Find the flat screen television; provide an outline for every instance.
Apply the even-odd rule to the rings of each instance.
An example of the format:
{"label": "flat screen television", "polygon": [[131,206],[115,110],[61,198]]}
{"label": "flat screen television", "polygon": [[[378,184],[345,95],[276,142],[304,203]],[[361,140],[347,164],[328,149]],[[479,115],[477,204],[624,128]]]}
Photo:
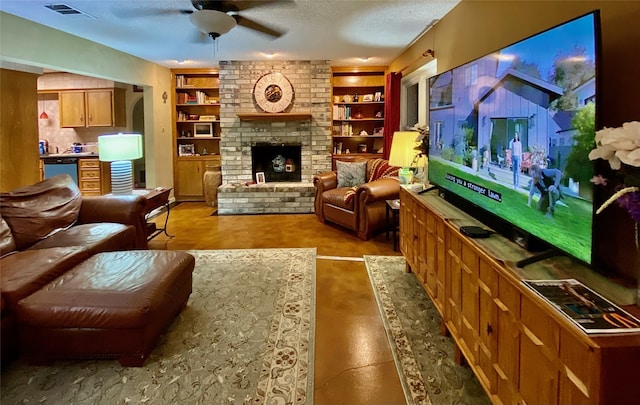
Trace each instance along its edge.
{"label": "flat screen television", "polygon": [[489,219],[520,239],[543,241],[545,246],[561,251],[587,264],[592,263],[592,247],[593,189],[590,180],[593,175],[593,166],[587,155],[593,146],[596,123],[598,68],[600,36],[599,13],[595,11],[551,28],[463,65],[429,78],[430,123],[428,179],[446,198],[479,212],[476,216],[482,221]]}

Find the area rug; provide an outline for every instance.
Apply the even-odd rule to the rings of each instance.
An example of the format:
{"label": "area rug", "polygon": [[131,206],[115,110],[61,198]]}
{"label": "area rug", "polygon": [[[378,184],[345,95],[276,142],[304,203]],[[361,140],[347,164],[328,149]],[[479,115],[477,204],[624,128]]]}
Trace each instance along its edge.
{"label": "area rug", "polygon": [[116,360],[59,361],[48,367],[33,367],[20,360],[11,364],[1,375],[0,401],[4,404],[185,404],[311,404],[313,400],[313,340],[314,334],[316,249],[259,249],[254,250],[188,251],[196,257],[192,293],[187,306],[163,336],[142,368],[123,368]]}
{"label": "area rug", "polygon": [[469,368],[457,365],[454,361],[454,343],[451,338],[440,335],[440,315],[414,274],[405,272],[405,258],[396,256],[365,256],[366,266],[391,347],[405,395],[408,404],[490,404],[490,400]]}

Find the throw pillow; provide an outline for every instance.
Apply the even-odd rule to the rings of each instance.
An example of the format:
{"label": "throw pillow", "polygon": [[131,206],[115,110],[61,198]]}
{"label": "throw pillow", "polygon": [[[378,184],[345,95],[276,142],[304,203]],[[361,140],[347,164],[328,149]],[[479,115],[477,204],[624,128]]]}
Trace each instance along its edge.
{"label": "throw pillow", "polygon": [[366,177],[366,161],[358,162],[348,162],[336,161],[338,188],[343,187],[353,187],[365,183]]}
{"label": "throw pillow", "polygon": [[3,218],[9,224],[17,249],[21,250],[49,236],[74,224],[79,216],[81,201],[81,194],[76,184],[68,174],[55,176],[35,184],[20,188],[4,193],[0,193],[0,210]]}
{"label": "throw pillow", "polygon": [[371,169],[369,178],[368,182],[374,181],[386,177],[398,177],[398,172],[401,167],[393,166],[388,165],[388,161],[380,158],[377,158],[371,162]]}

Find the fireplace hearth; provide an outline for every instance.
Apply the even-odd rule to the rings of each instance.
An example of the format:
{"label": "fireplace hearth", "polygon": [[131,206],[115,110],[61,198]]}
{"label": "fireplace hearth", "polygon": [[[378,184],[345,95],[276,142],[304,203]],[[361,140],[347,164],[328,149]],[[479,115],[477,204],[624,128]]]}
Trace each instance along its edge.
{"label": "fireplace hearth", "polygon": [[257,173],[261,172],[264,173],[266,182],[300,182],[302,170],[301,165],[301,143],[256,143],[251,146],[252,168],[252,176],[255,181]]}

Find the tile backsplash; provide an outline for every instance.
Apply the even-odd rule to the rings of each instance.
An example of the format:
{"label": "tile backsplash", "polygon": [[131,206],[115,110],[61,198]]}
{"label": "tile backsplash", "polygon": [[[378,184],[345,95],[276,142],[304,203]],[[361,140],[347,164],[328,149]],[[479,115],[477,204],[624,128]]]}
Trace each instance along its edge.
{"label": "tile backsplash", "polygon": [[[38,117],[44,111],[48,115],[48,119],[38,119],[39,139],[47,140],[49,144],[49,153],[61,153],[70,150],[72,143],[90,144],[96,143],[99,135],[127,130],[127,128],[109,127],[79,128],[60,128],[59,101],[56,92],[38,95]],[[67,73],[48,73],[38,78],[38,90],[82,89],[109,88],[117,87],[113,81],[104,80]]]}

